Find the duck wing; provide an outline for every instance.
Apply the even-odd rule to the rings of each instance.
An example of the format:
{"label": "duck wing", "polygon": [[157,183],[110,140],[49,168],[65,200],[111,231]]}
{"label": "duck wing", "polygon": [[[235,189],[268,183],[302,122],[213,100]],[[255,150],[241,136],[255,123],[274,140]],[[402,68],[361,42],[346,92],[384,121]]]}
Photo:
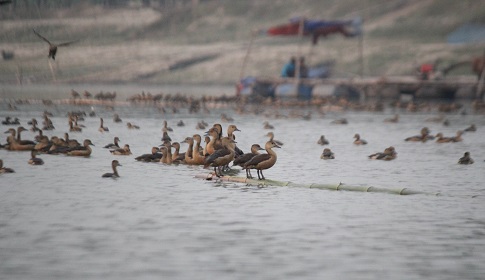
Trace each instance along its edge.
{"label": "duck wing", "polygon": [[41,35],[34,29],[33,28],[33,32],[40,38],[46,42],[50,45],[52,45],[52,43],[47,39]]}
{"label": "duck wing", "polygon": [[80,40],[75,40],[73,41],[66,42],[56,45],[59,47],[65,46],[69,46],[69,45],[77,42]]}
{"label": "duck wing", "polygon": [[268,160],[271,158],[271,155],[267,154],[259,154],[250,159],[249,161],[244,164],[244,168],[251,168],[251,167],[256,165],[260,163],[261,162]]}
{"label": "duck wing", "polygon": [[215,152],[205,159],[205,164],[209,165],[210,164],[214,162],[214,160],[220,157],[222,157],[230,154],[230,150],[228,149],[219,149],[215,151]]}

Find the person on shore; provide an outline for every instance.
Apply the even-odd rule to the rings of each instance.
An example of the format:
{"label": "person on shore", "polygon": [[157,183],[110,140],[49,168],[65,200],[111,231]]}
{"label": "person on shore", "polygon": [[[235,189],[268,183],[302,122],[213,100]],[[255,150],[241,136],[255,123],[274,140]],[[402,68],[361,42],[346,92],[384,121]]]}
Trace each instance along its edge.
{"label": "person on shore", "polygon": [[295,75],[296,64],[296,60],[295,57],[291,57],[289,61],[283,66],[281,74],[281,77],[287,78],[290,77],[294,77]]}

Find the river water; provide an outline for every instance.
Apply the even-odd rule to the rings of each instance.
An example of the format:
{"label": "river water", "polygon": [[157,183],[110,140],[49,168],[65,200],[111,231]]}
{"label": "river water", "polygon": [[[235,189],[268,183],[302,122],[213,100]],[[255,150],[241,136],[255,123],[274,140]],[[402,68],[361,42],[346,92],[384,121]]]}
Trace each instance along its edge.
{"label": "river water", "polygon": [[[27,165],[30,153],[0,150],[5,166],[15,169],[15,174],[0,174],[0,279],[338,279],[483,279],[485,272],[485,143],[483,139],[485,124],[484,115],[452,113],[447,115],[450,126],[424,121],[438,113],[401,113],[400,123],[392,124],[382,122],[396,112],[389,109],[382,113],[353,112],[329,113],[323,116],[314,113],[312,119],[267,117],[253,114],[238,115],[229,108],[211,108],[210,112],[192,115],[182,108],[179,113],[161,113],[152,106],[116,106],[113,111],[95,105],[96,117],[86,117],[82,133],[70,133],[70,137],[78,140],[89,139],[95,144],[91,158],[41,154],[44,166]],[[169,134],[174,142],[204,131],[195,129],[196,123],[202,119],[211,124],[218,122],[226,129],[228,123],[222,122],[220,116],[223,111],[232,117],[240,132],[236,132],[238,146],[246,152],[253,143],[264,144],[267,139],[263,123],[267,119],[274,127],[275,138],[285,143],[281,149],[275,149],[279,159],[274,167],[264,172],[267,179],[305,184],[315,183],[360,185],[387,188],[404,188],[431,193],[405,196],[383,193],[372,193],[269,186],[255,186],[238,183],[216,183],[194,177],[209,172],[201,167],[137,162],[133,157],[150,152],[151,147],[159,145],[164,119],[175,130]],[[49,136],[62,136],[68,129],[66,113],[72,110],[91,110],[87,107],[66,106],[17,105],[18,111],[9,111],[3,102],[0,117],[18,117],[23,125],[28,128],[27,121],[34,117],[40,120],[44,110],[52,111],[55,130],[44,132]],[[477,132],[464,133],[462,142],[449,144],[404,142],[404,138],[418,134],[422,126],[428,126],[433,134],[441,132],[448,137],[473,123],[477,125]],[[133,156],[115,156],[102,146],[112,142],[115,135],[132,148]],[[393,145],[398,153],[397,160],[385,162],[370,160],[367,156]],[[329,141],[336,160],[320,160],[322,146],[315,144],[322,133]],[[123,166],[118,169],[121,177],[117,179],[101,178],[102,174],[111,170],[110,162],[117,158]],[[470,152],[476,164],[460,166],[457,162],[466,150]],[[357,132],[370,144],[355,147],[352,136]],[[99,116],[104,117],[109,133],[98,132]],[[126,121],[139,125],[141,130],[127,130]],[[337,118],[347,118],[348,125],[331,124]],[[35,134],[29,131],[22,134],[22,139],[33,139]],[[116,124],[111,120],[116,112],[124,121]],[[180,119],[186,123],[184,127],[175,126]],[[282,114],[290,115],[290,110],[280,110]],[[1,126],[4,131],[11,126]]]}

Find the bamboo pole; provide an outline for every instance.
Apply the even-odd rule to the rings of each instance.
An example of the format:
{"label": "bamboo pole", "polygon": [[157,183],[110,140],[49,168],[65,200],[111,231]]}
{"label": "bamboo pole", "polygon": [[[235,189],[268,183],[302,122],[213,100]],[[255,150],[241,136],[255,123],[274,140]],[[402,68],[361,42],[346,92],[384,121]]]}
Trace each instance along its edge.
{"label": "bamboo pole", "polygon": [[341,191],[370,192],[403,195],[423,194],[432,195],[441,195],[438,193],[433,193],[411,190],[407,188],[398,188],[394,189],[382,188],[370,186],[361,186],[349,185],[341,183],[337,184],[300,184],[287,181],[263,180],[250,179],[242,177],[225,176],[221,177],[216,177],[214,173],[210,173],[206,174],[197,174],[194,178],[204,179],[209,181],[224,182],[228,182],[243,183],[251,185],[276,186],[281,186],[305,188]]}
{"label": "bamboo pole", "polygon": [[483,96],[481,96],[481,92],[483,87],[483,83],[485,76],[485,52],[484,50],[484,54],[482,58],[482,68],[479,80],[477,85],[476,98],[479,99],[483,99]]}
{"label": "bamboo pole", "polygon": [[298,98],[300,79],[300,72],[301,60],[300,62],[301,54],[301,49],[303,38],[304,22],[305,18],[300,18],[299,24],[298,35],[299,40],[298,41],[298,46],[296,62],[295,77],[295,96],[297,96]]}
{"label": "bamboo pole", "polygon": [[251,33],[251,36],[249,45],[244,58],[243,63],[241,67],[240,75],[239,76],[240,80],[242,79],[244,75],[245,69],[246,68],[249,57],[252,47],[254,41],[255,35],[258,32],[253,30]]}

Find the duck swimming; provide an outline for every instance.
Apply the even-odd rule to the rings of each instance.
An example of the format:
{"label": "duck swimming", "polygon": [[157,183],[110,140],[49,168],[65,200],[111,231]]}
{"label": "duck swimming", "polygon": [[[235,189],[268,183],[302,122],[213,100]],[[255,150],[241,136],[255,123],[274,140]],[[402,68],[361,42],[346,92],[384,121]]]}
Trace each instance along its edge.
{"label": "duck swimming", "polygon": [[354,136],[355,140],[354,140],[353,144],[358,145],[366,145],[367,143],[367,141],[363,139],[361,139],[359,134],[357,132]]}
{"label": "duck swimming", "polygon": [[405,137],[405,141],[410,142],[425,142],[428,140],[434,139],[434,137],[430,137],[429,133],[430,133],[429,129],[427,127],[423,127],[420,132],[420,135],[413,136],[406,138]]}
{"label": "duck swimming", "polygon": [[132,124],[131,122],[127,122],[127,125],[128,129],[139,129],[141,128],[137,125]]}
{"label": "duck swimming", "polygon": [[261,180],[265,180],[262,170],[268,169],[272,167],[276,163],[277,159],[277,154],[271,148],[281,148],[273,141],[268,141],[265,145],[266,154],[261,154],[257,155],[250,160],[244,164],[244,169],[257,169],[258,179]]}
{"label": "duck swimming", "polygon": [[120,177],[117,171],[117,167],[119,166],[123,166],[117,161],[119,160],[113,160],[111,165],[112,167],[113,173],[106,173],[101,176],[104,178],[115,178]]}
{"label": "duck swimming", "polygon": [[113,143],[108,144],[104,146],[104,148],[113,149],[115,149],[120,148],[119,144],[120,140],[118,136],[114,137]]}
{"label": "duck swimming", "polygon": [[266,121],[262,124],[264,125],[263,128],[265,129],[269,129],[273,130],[274,128],[274,126],[269,123],[270,122]]}
{"label": "duck swimming", "polygon": [[114,155],[130,155],[132,154],[130,148],[131,147],[127,144],[125,144],[123,148],[113,149],[115,150],[110,150],[110,153]]}
{"label": "duck swimming", "polygon": [[0,159],[0,174],[7,173],[14,173],[15,171],[13,169],[6,167],[3,166],[3,161],[4,160]]}
{"label": "duck swimming", "polygon": [[139,156],[134,159],[138,161],[149,162],[159,162],[163,155],[164,154],[160,153],[159,154],[160,150],[158,147],[152,147],[151,152],[150,154],[144,154]]}
{"label": "duck swimming", "polygon": [[266,136],[270,138],[269,140],[270,142],[274,142],[279,146],[283,146],[284,144],[284,143],[278,140],[274,139],[274,133],[272,132],[268,132],[265,136]]}
{"label": "duck swimming", "polygon": [[39,152],[35,150],[32,150],[31,153],[31,157],[28,162],[29,164],[34,165],[43,165],[44,163],[44,161],[40,158],[38,158],[35,156],[39,154]]}
{"label": "duck swimming", "polygon": [[473,124],[471,125],[465,129],[463,130],[466,132],[475,132],[477,130],[475,124]]}
{"label": "duck swimming", "polygon": [[325,148],[322,153],[320,157],[322,159],[335,159],[334,153],[328,148]]}
{"label": "duck swimming", "polygon": [[450,137],[444,137],[442,133],[441,132],[437,134],[436,135],[436,142],[439,143],[448,143],[453,142],[453,139]]}
{"label": "duck swimming", "polygon": [[472,158],[471,159],[470,154],[469,152],[465,152],[463,156],[459,159],[458,164],[465,164],[465,165],[469,164],[473,164],[474,162]]}
{"label": "duck swimming", "polygon": [[325,138],[324,134],[323,136],[322,134],[317,142],[317,144],[324,146],[322,145],[328,145],[329,143],[329,141]]}
{"label": "duck swimming", "polygon": [[399,116],[400,115],[396,114],[393,116],[395,117],[389,118],[384,119],[384,122],[391,123],[395,123],[399,122]]}
{"label": "duck swimming", "polygon": [[93,146],[95,145],[89,139],[85,139],[83,142],[83,146],[82,147],[78,147],[67,152],[67,155],[72,156],[83,156],[88,157],[92,153],[92,149],[90,148],[91,144]]}
{"label": "duck swimming", "polygon": [[100,118],[100,126],[98,130],[101,132],[109,132],[109,131],[108,127],[104,127],[104,122],[103,118]]}
{"label": "duck swimming", "polygon": [[394,147],[393,146],[389,146],[391,147],[386,148],[383,153],[378,153],[372,154],[368,156],[370,159],[381,160],[389,161],[395,159],[397,156],[397,152],[396,152]]}

